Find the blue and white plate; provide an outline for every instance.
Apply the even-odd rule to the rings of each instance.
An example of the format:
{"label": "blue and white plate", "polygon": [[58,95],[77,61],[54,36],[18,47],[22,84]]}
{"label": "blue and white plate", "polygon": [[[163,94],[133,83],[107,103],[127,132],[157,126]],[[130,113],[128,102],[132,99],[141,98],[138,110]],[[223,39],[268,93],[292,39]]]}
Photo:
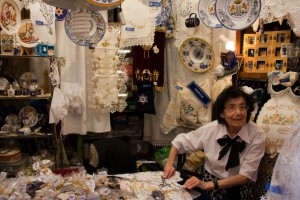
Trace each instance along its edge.
{"label": "blue and white plate", "polygon": [[198,6],[198,11],[200,20],[206,25],[213,28],[221,28],[222,26],[222,25],[219,21],[216,16],[215,9],[216,0],[200,0]]}
{"label": "blue and white plate", "polygon": [[[105,21],[103,17],[99,12],[87,11],[86,12],[90,14],[90,15],[89,19],[84,19],[88,21],[83,21],[83,18],[77,18],[77,22],[75,27],[74,23],[72,26],[72,15],[80,15],[81,10],[78,14],[78,11],[70,11],[67,15],[65,21],[65,30],[69,38],[75,43],[81,46],[89,46],[97,44],[103,37],[105,33],[106,29],[106,25]],[[86,30],[88,33],[86,36],[78,34],[74,34],[74,32],[78,32]],[[86,27],[87,23],[89,27],[87,30]],[[82,25],[79,24],[82,22]]]}
{"label": "blue and white plate", "polygon": [[214,62],[214,53],[213,49],[210,44],[208,44],[205,40],[198,38],[192,37],[194,38],[189,38],[185,40],[182,44],[180,48],[180,59],[185,67],[194,72],[200,72],[198,73],[204,72],[208,70],[213,66]]}
{"label": "blue and white plate", "polygon": [[125,1],[123,0],[85,0],[92,4],[97,5],[95,6],[105,7],[109,7],[116,6],[120,4],[121,4],[121,2]]}
{"label": "blue and white plate", "polygon": [[216,0],[216,15],[219,21],[225,28],[233,30],[241,30],[246,28],[253,24],[259,16],[261,8],[261,1],[259,0]]}

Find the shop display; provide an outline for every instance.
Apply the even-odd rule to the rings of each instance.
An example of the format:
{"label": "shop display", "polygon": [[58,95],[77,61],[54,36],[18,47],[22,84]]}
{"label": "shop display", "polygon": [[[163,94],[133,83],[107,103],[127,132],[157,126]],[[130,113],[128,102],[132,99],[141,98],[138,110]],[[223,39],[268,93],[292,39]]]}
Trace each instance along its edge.
{"label": "shop display", "polygon": [[185,67],[191,71],[200,73],[204,72],[208,70],[213,66],[214,62],[214,52],[211,46],[205,40],[198,38],[187,38],[182,44],[180,48],[180,59]]}

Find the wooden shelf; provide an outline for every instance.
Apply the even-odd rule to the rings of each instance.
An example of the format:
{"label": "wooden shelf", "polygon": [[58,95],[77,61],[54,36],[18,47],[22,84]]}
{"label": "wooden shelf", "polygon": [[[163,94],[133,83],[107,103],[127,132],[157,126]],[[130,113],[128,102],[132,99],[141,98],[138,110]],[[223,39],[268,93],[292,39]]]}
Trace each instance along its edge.
{"label": "wooden shelf", "polygon": [[12,99],[14,100],[18,99],[22,100],[27,99],[33,100],[38,99],[51,99],[51,94],[45,94],[45,95],[29,96],[19,95],[21,96],[0,96],[0,99]]}
{"label": "wooden shelf", "polygon": [[36,139],[41,138],[47,138],[52,137],[53,134],[51,133],[42,133],[38,134],[24,135],[20,135],[16,133],[1,133],[0,135],[0,139],[27,139],[38,138]]}
{"label": "wooden shelf", "polygon": [[52,56],[46,56],[32,55],[6,55],[0,54],[0,58],[45,58],[54,57],[54,55]]}
{"label": "wooden shelf", "polygon": [[249,73],[245,72],[240,72],[239,75],[239,79],[259,79],[268,80],[268,75],[267,77],[268,72],[253,72]]}

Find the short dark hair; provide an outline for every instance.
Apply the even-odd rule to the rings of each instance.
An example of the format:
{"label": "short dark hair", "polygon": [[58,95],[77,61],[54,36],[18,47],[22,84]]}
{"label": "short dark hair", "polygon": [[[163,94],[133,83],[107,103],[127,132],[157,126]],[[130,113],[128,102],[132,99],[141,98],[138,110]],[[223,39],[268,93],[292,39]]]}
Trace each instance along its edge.
{"label": "short dark hair", "polygon": [[223,119],[220,115],[224,110],[225,103],[231,99],[237,98],[241,97],[244,98],[248,107],[247,113],[247,117],[246,122],[248,123],[250,119],[251,113],[254,109],[254,103],[251,96],[245,92],[239,87],[234,86],[230,86],[226,88],[218,95],[218,96],[213,106],[212,116],[212,120],[218,120],[219,125],[220,124],[224,124],[226,123],[224,117]]}

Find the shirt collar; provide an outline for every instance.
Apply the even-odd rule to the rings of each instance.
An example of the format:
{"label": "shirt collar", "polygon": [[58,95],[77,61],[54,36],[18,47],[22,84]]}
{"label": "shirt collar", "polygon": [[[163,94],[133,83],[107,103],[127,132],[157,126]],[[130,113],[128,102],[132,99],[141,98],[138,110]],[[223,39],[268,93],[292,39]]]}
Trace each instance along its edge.
{"label": "shirt collar", "polygon": [[[248,128],[247,127],[249,126],[247,122],[239,131],[237,135],[241,138],[240,139],[244,141],[249,144],[250,142],[249,134],[247,132]],[[224,137],[225,135],[229,135],[226,125],[222,125],[221,123],[220,131],[219,131],[216,139],[218,139]]]}

